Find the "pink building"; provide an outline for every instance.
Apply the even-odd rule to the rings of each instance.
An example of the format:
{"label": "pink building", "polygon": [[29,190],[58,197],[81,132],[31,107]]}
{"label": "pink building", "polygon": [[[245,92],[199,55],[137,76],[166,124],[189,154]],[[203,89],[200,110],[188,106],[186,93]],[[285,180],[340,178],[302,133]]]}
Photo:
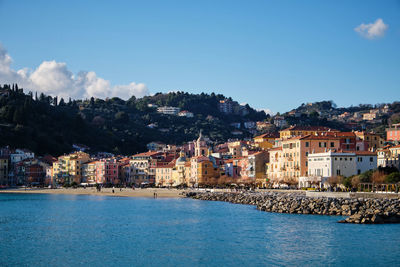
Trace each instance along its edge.
{"label": "pink building", "polygon": [[107,183],[116,184],[120,183],[119,179],[118,178],[118,164],[116,160],[117,159],[105,159],[101,161],[105,162],[104,163],[105,177],[105,182]]}
{"label": "pink building", "polygon": [[102,159],[95,162],[94,161],[95,167],[95,182],[101,184],[109,183],[114,184],[120,183],[119,178],[119,166],[117,160],[113,158],[109,158],[107,159]]}

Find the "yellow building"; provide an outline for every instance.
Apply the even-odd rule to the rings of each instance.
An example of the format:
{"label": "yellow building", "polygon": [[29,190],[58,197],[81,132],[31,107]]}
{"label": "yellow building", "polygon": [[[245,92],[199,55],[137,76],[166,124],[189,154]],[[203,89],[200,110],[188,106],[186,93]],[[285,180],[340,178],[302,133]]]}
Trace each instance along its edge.
{"label": "yellow building", "polygon": [[82,167],[82,177],[81,181],[84,183],[87,183],[92,184],[96,183],[96,161],[91,161],[93,162],[88,162],[83,164]]}
{"label": "yellow building", "polygon": [[269,133],[265,133],[267,134],[260,135],[253,138],[254,146],[263,150],[265,150],[269,149],[273,147],[275,143],[275,139],[278,138],[279,138],[279,136],[274,134]]}
{"label": "yellow building", "polygon": [[186,157],[184,156],[184,152],[180,152],[180,157],[176,160],[175,165],[172,169],[172,186],[176,186],[183,185],[187,184],[187,181],[189,177],[186,177],[187,173],[185,168],[186,162]]}
{"label": "yellow building", "polygon": [[320,135],[327,132],[341,132],[327,127],[321,126],[292,126],[290,127],[285,129],[279,132],[280,134],[280,138],[282,139],[286,139],[298,136],[313,135]]}
{"label": "yellow building", "polygon": [[191,172],[191,168],[190,161],[187,161],[183,151],[181,152],[179,158],[165,165],[160,165],[155,168],[155,182],[157,186],[179,186],[183,185],[192,186],[194,183],[191,184],[190,177]]}
{"label": "yellow building", "polygon": [[372,133],[368,133],[364,131],[356,131],[354,132],[358,138],[367,142],[368,143],[368,147],[370,151],[375,151],[379,148],[382,148],[384,145],[384,139],[378,134]]}
{"label": "yellow building", "polygon": [[90,158],[89,154],[80,151],[71,154],[58,157],[58,161],[53,163],[53,174],[55,178],[58,183],[70,183],[75,182],[79,184],[82,178],[82,167],[84,163],[89,162]]}
{"label": "yellow building", "polygon": [[0,157],[0,185],[7,185],[8,183],[8,157]]}

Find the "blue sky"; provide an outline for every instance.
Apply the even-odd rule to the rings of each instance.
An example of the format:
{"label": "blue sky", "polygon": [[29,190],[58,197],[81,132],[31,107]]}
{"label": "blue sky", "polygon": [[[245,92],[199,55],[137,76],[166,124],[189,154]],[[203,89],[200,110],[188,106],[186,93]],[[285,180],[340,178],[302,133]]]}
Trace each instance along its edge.
{"label": "blue sky", "polygon": [[[340,106],[357,105],[361,103],[379,103],[399,100],[400,82],[400,1],[129,1],[0,1],[0,42],[13,61],[9,64],[12,74],[0,76],[0,84],[16,76],[17,71],[26,68],[22,74],[31,79],[23,85],[48,93],[77,96],[112,96],[120,94],[124,99],[131,93],[143,94],[181,90],[194,93],[215,92],[230,96],[241,103],[247,103],[256,108],[282,112],[297,107],[302,103],[324,100],[333,100]],[[374,24],[380,18],[384,26],[376,36],[369,37],[355,30],[356,26]],[[71,82],[62,75],[74,75]],[[55,78],[50,81],[45,80],[50,76]]]}

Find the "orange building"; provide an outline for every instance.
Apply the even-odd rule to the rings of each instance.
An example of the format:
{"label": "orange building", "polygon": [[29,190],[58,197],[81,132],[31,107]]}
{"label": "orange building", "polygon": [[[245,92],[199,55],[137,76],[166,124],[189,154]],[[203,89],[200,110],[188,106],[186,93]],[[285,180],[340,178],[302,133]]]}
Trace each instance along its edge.
{"label": "orange building", "polygon": [[368,133],[364,131],[358,132],[360,131],[356,131],[354,132],[359,139],[367,142],[368,143],[368,147],[370,151],[375,151],[379,148],[382,148],[384,145],[384,140],[379,134],[373,133]]}
{"label": "orange building", "polygon": [[275,143],[275,139],[280,137],[279,136],[278,134],[266,133],[267,134],[260,135],[253,138],[254,146],[263,150],[265,150],[273,147]]}
{"label": "orange building", "polygon": [[270,150],[269,164],[267,164],[267,177],[275,182],[289,180],[298,181],[298,177],[308,175],[308,163],[307,158],[308,154],[324,152],[330,150],[338,150],[340,147],[340,137],[331,136],[321,134],[323,135],[310,135],[294,137],[289,139],[283,140],[281,150],[277,148]]}
{"label": "orange building", "polygon": [[282,139],[286,139],[299,136],[312,135],[320,135],[324,133],[333,132],[340,132],[340,131],[332,129],[328,127],[322,126],[292,126],[290,127],[280,131],[280,138]]}

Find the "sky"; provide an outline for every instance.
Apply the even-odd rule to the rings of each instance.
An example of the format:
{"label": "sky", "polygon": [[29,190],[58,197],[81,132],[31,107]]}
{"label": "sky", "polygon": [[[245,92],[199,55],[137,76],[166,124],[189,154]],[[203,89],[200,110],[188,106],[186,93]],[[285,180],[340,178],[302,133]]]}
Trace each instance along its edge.
{"label": "sky", "polygon": [[0,0],[0,84],[17,82],[28,90],[65,97],[84,98],[93,96],[102,98],[117,96],[126,100],[133,95],[140,97],[160,92],[181,91],[193,93],[219,93],[231,97],[240,103],[246,103],[255,108],[275,112],[285,112],[305,103],[332,99],[338,106],[392,102],[400,99],[400,1],[273,1],[265,0],[239,1],[209,0],[195,1],[73,1],[39,1]]}

